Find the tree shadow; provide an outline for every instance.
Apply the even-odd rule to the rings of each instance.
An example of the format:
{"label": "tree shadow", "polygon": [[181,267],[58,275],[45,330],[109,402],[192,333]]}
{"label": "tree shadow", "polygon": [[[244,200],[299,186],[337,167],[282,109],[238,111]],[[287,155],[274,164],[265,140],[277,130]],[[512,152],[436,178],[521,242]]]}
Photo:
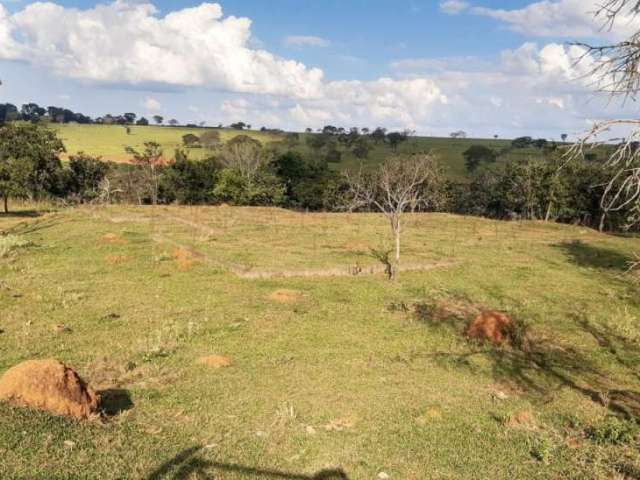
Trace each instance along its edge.
{"label": "tree shadow", "polygon": [[237,464],[214,461],[203,458],[200,454],[203,446],[194,446],[180,452],[175,456],[158,467],[146,477],[146,480],[160,480],[164,479],[183,480],[196,475],[200,478],[213,480],[217,478],[215,472],[230,472],[240,474],[244,477],[250,477],[292,480],[350,480],[342,469],[333,469],[323,470],[311,475],[286,472],[278,470],[256,468]]}
{"label": "tree shadow", "polygon": [[[556,339],[536,336],[524,331],[519,342],[502,348],[486,347],[477,348],[463,354],[437,353],[433,356],[439,363],[460,368],[476,369],[473,356],[482,356],[489,359],[492,376],[497,380],[511,383],[529,394],[545,400],[557,390],[568,388],[609,409],[612,413],[627,419],[634,420],[640,419],[640,392],[634,390],[619,388],[615,378],[611,378],[609,373],[603,370],[588,356],[569,344],[561,343]],[[593,336],[603,348],[607,348],[613,360],[629,373],[637,378],[638,348],[627,344],[622,345],[622,340],[604,329],[593,325],[582,319],[577,319],[576,323],[584,332]]]}
{"label": "tree shadow", "polygon": [[632,260],[629,256],[625,255],[614,249],[593,246],[579,240],[562,242],[554,246],[563,251],[567,256],[570,262],[581,267],[623,271],[628,270]]}
{"label": "tree shadow", "polygon": [[0,212],[0,219],[9,218],[35,218],[40,217],[49,211],[33,210],[20,210],[18,211],[11,211],[7,213],[3,212]]}
{"label": "tree shadow", "polygon": [[128,391],[123,389],[107,389],[97,392],[100,396],[100,407],[103,413],[108,417],[114,416],[132,408],[133,408],[134,404]]}

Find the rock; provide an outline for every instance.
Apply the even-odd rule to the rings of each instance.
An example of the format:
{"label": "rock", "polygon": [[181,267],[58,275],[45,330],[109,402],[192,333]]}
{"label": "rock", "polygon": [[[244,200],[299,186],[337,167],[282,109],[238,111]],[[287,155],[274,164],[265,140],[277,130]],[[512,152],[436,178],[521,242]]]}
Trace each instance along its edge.
{"label": "rock", "polygon": [[377,478],[379,480],[388,480],[390,479],[390,475],[383,471],[378,473]]}
{"label": "rock", "polygon": [[7,370],[0,379],[0,399],[18,406],[28,407],[48,412],[55,415],[85,419],[98,412],[100,397],[79,376],[73,369],[53,359],[45,360],[32,360],[21,363]]}
{"label": "rock", "polygon": [[317,433],[315,428],[312,426],[307,426],[305,429],[306,433],[310,435],[315,435]]}
{"label": "rock", "polygon": [[491,311],[484,311],[475,318],[467,327],[464,333],[468,337],[490,342],[497,346],[504,344],[511,336],[513,329],[513,320],[507,315],[499,312]]}

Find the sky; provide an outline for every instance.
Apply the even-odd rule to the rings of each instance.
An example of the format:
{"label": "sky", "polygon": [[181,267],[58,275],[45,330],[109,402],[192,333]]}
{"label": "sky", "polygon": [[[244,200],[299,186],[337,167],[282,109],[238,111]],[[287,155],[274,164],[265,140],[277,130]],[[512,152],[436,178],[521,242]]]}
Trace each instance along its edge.
{"label": "sky", "polygon": [[565,132],[572,137],[585,131],[593,121],[635,115],[635,103],[622,104],[594,91],[590,57],[576,63],[584,51],[570,42],[604,43],[623,39],[636,29],[640,20],[624,14],[612,30],[602,28],[601,22],[593,17],[598,0],[222,0],[216,3],[185,0],[59,0],[35,3],[29,0],[0,0],[0,102],[54,104],[94,116],[132,112],[148,117],[158,114],[185,123],[227,124],[241,120],[258,127],[300,130],[328,125],[414,130],[421,135],[444,135],[460,129],[475,137],[528,135],[553,139]]}

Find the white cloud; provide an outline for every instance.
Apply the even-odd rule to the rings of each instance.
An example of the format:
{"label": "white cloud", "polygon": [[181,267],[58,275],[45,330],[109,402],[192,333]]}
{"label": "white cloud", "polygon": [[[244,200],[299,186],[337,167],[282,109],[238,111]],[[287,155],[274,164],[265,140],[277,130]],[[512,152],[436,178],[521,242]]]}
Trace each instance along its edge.
{"label": "white cloud", "polygon": [[318,47],[322,48],[329,47],[331,43],[327,40],[323,38],[315,36],[291,35],[286,37],[284,41],[285,45],[292,47]]}
{"label": "white cloud", "polygon": [[456,15],[468,9],[470,5],[467,1],[459,0],[445,0],[440,3],[439,7],[442,12],[451,15]]}
{"label": "white cloud", "polygon": [[497,9],[482,7],[473,7],[470,11],[475,14],[490,17],[506,23],[511,30],[531,36],[541,37],[580,38],[605,38],[618,39],[630,35],[637,27],[634,16],[630,14],[628,10],[621,12],[614,29],[605,28],[603,17],[595,18],[595,14],[603,3],[602,0],[542,0],[528,5],[519,9]]}
{"label": "white cloud", "polygon": [[147,110],[153,112],[158,111],[162,109],[162,105],[159,101],[154,98],[150,97],[147,97],[142,104]]}
{"label": "white cloud", "polygon": [[14,14],[9,14],[0,7],[0,59],[18,59],[46,68],[60,76],[86,81],[139,85],[158,84],[185,86],[199,86],[226,91],[291,96],[299,98],[315,97],[321,93],[323,75],[321,70],[307,67],[299,62],[280,58],[264,50],[251,48],[251,22],[248,18],[224,17],[219,3],[204,3],[197,7],[173,11],[162,18],[152,4],[129,0],[117,0],[113,3],[84,10],[68,8],[52,3],[33,3]]}

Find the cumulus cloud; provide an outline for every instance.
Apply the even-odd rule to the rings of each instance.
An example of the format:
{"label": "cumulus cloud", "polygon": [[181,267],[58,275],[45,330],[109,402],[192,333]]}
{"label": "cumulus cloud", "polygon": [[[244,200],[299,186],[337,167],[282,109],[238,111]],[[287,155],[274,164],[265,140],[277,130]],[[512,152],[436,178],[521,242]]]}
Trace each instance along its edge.
{"label": "cumulus cloud", "polygon": [[251,22],[248,18],[224,17],[221,5],[214,3],[204,3],[196,7],[174,11],[161,17],[152,4],[128,0],[118,0],[112,3],[85,10],[68,8],[52,3],[33,3],[14,14],[9,14],[0,5],[0,59],[19,59],[48,69],[61,76],[92,82],[131,84],[135,85],[158,84],[185,86],[198,86],[228,91],[293,96],[299,98],[317,97],[321,92],[323,74],[321,70],[307,67],[299,62],[280,58],[264,50],[251,48]]}
{"label": "cumulus cloud", "polygon": [[470,5],[468,2],[461,0],[445,0],[440,3],[439,7],[442,12],[451,15],[456,15],[468,9]]}
{"label": "cumulus cloud", "polygon": [[154,98],[150,97],[147,97],[142,104],[148,111],[152,111],[152,112],[161,110],[162,106],[162,105],[159,101]]}
{"label": "cumulus cloud", "polygon": [[322,48],[329,47],[331,43],[327,40],[323,38],[315,36],[295,35],[291,35],[286,37],[284,41],[285,45],[292,47],[318,47]]}
{"label": "cumulus cloud", "polygon": [[634,31],[637,27],[634,17],[629,11],[623,11],[619,17],[614,29],[604,28],[604,18],[594,18],[595,13],[600,9],[603,2],[599,0],[542,0],[518,9],[498,9],[482,7],[473,7],[470,11],[475,14],[490,17],[505,23],[512,30],[529,36],[571,38],[603,38],[618,39],[626,37]]}

